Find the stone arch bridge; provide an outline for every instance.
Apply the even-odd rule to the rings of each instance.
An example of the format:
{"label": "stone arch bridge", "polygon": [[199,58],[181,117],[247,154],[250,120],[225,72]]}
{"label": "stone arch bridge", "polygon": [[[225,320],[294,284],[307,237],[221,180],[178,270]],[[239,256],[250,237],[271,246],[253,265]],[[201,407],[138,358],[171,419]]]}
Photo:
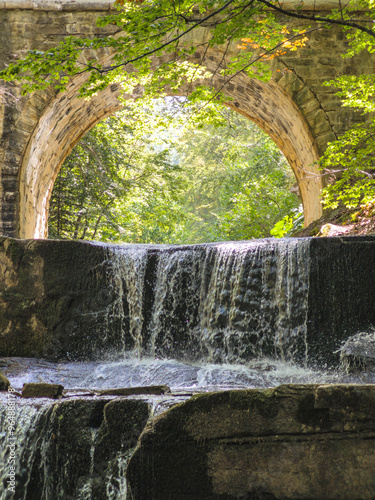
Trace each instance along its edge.
{"label": "stone arch bridge", "polygon": [[[231,98],[231,107],[251,119],[270,135],[288,159],[298,182],[303,202],[306,224],[321,216],[320,194],[323,182],[315,163],[324,151],[328,142],[333,140],[359,118],[353,111],[342,107],[330,87],[323,87],[322,82],[344,73],[363,73],[374,70],[375,57],[365,56],[350,60],[340,57],[347,44],[341,29],[312,32],[306,47],[285,55],[273,63],[273,78],[266,84],[240,75],[226,86],[225,91]],[[112,85],[89,101],[78,98],[77,93],[84,76],[73,77],[66,91],[58,93],[51,88],[21,97],[19,85],[3,82],[0,89],[0,234],[22,238],[43,238],[47,236],[48,205],[54,182],[62,163],[79,139],[94,125],[120,108],[118,85]],[[46,50],[68,35],[80,35],[109,34],[112,28],[97,28],[95,20],[111,8],[110,0],[0,0],[0,68],[32,49]],[[223,52],[219,46],[199,56],[208,68],[215,67],[217,62],[222,60]],[[109,60],[110,54],[103,49],[89,55],[101,61]],[[331,9],[336,0],[329,3],[320,1],[310,2],[322,10]],[[202,29],[195,35],[197,44],[204,41],[207,33]],[[304,5],[310,9],[308,0]]]}

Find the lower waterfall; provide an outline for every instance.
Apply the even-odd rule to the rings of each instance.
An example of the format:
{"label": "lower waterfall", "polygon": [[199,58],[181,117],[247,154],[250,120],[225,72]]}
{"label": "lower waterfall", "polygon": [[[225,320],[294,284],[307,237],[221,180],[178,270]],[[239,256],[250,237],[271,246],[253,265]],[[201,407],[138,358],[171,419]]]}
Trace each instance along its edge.
{"label": "lower waterfall", "polygon": [[120,314],[123,322],[122,345],[132,349],[135,356],[140,358],[145,355],[165,359],[198,360],[210,363],[240,363],[264,355],[287,360],[297,359],[306,365],[308,356],[306,336],[307,307],[309,287],[309,240],[291,240],[279,241],[265,240],[260,242],[228,243],[187,247],[160,247],[156,249],[116,247],[108,248],[109,259],[114,265],[113,284],[119,290],[116,311],[110,314]]}

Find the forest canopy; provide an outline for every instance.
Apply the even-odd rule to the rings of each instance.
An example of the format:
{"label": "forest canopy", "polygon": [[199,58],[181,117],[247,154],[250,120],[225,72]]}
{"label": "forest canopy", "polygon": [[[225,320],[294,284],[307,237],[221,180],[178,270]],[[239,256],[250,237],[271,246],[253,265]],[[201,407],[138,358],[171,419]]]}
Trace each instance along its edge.
{"label": "forest canopy", "polygon": [[[275,223],[294,210],[298,213],[300,201],[292,188],[295,182],[294,176],[286,160],[272,140],[256,126],[240,115],[222,106],[216,106],[216,119],[199,127],[186,125],[185,116],[193,110],[181,99],[152,101],[147,109],[139,110],[139,106],[128,104],[127,108],[94,127],[76,146],[64,164],[57,178],[51,200],[49,220],[49,234],[51,238],[72,238],[147,243],[193,243],[268,237]],[[160,122],[169,116],[169,128],[165,130]]]}

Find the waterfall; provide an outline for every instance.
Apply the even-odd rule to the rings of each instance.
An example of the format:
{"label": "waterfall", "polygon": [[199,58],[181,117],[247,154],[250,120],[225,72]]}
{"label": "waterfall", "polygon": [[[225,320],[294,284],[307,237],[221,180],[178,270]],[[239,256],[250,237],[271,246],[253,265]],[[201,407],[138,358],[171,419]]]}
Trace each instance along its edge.
{"label": "waterfall", "polygon": [[[309,246],[306,240],[287,240],[281,241],[265,240],[261,241],[175,247],[174,246],[127,248],[115,247],[110,250],[116,274],[113,280],[118,286],[118,310],[122,311],[124,338],[123,345],[131,346],[135,354],[194,361],[240,363],[258,356],[266,355],[288,360],[297,359],[305,363],[307,357],[306,326],[309,285]],[[146,302],[148,311],[143,313]]]}
{"label": "waterfall", "polygon": [[[337,351],[348,336],[365,331],[375,323],[373,303],[373,274],[374,264],[373,239],[313,239],[305,238],[177,246],[173,245],[112,245],[75,242],[38,242],[31,247],[20,241],[11,242],[12,250],[8,255],[26,255],[14,264],[27,283],[35,283],[26,293],[21,281],[12,281],[2,293],[6,306],[6,331],[0,338],[0,352],[22,356],[37,355],[56,360],[92,360],[117,355],[135,358],[174,359],[181,361],[219,363],[246,363],[250,360],[266,356],[303,365],[314,363],[331,365],[338,362]],[[43,263],[43,272],[37,270]]]}
{"label": "waterfall", "polygon": [[241,244],[223,244],[210,249],[214,255],[206,259],[207,263],[213,262],[212,271],[203,272],[207,283],[202,283],[200,306],[200,330],[210,362],[240,362],[257,357],[267,355],[288,360],[293,359],[299,354],[306,359],[307,353],[305,348],[301,349],[306,343],[306,308],[308,296],[308,278],[306,270],[308,259],[308,245],[294,241],[271,242],[273,241]]}
{"label": "waterfall", "polygon": [[[201,245],[114,245],[73,243],[75,260],[70,258],[70,242],[39,242],[35,245],[43,258],[43,273],[35,273],[33,249],[25,248],[25,262],[18,272],[31,275],[31,281],[42,279],[36,289],[42,298],[32,296],[27,308],[21,300],[23,289],[12,283],[7,313],[12,323],[22,319],[14,336],[34,325],[44,325],[52,340],[46,344],[50,359],[2,358],[2,369],[14,387],[20,390],[24,382],[62,383],[67,391],[62,401],[15,399],[14,404],[9,394],[0,394],[0,499],[50,500],[56,498],[97,498],[118,499],[127,497],[126,468],[146,423],[168,408],[190,397],[191,393],[234,389],[275,387],[281,384],[374,383],[374,373],[351,375],[315,369],[334,364],[337,350],[344,339],[375,324],[374,309],[374,239],[348,240],[296,239],[231,242]],[[115,398],[92,395],[92,391],[107,388],[140,386],[166,384],[172,388],[171,395]],[[12,480],[14,466],[15,493],[8,489],[8,480]],[[55,254],[50,252],[47,245],[53,245]],[[17,240],[13,245],[24,245]]]}
{"label": "waterfall", "polygon": [[111,314],[120,320],[121,324],[121,338],[123,349],[126,350],[132,347],[134,355],[140,356],[142,351],[142,339],[144,296],[144,291],[145,273],[147,262],[147,250],[143,247],[135,248],[113,247],[109,247],[107,251],[108,253],[108,259],[113,265],[112,281],[111,286],[114,291],[116,297],[113,303]]}

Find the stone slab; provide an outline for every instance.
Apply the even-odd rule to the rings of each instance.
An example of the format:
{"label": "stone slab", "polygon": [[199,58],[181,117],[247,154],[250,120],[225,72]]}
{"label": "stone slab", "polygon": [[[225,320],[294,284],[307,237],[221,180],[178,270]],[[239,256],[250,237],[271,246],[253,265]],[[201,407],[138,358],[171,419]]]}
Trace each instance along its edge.
{"label": "stone slab", "polygon": [[[222,392],[196,396],[162,414],[146,427],[128,466],[127,476],[131,500],[173,500],[177,499],[202,500],[226,500],[243,498],[260,499],[323,499],[351,500],[358,498],[371,500],[375,495],[375,386],[329,386],[287,385],[272,389]],[[360,429],[357,424],[358,420],[364,424]]]}

